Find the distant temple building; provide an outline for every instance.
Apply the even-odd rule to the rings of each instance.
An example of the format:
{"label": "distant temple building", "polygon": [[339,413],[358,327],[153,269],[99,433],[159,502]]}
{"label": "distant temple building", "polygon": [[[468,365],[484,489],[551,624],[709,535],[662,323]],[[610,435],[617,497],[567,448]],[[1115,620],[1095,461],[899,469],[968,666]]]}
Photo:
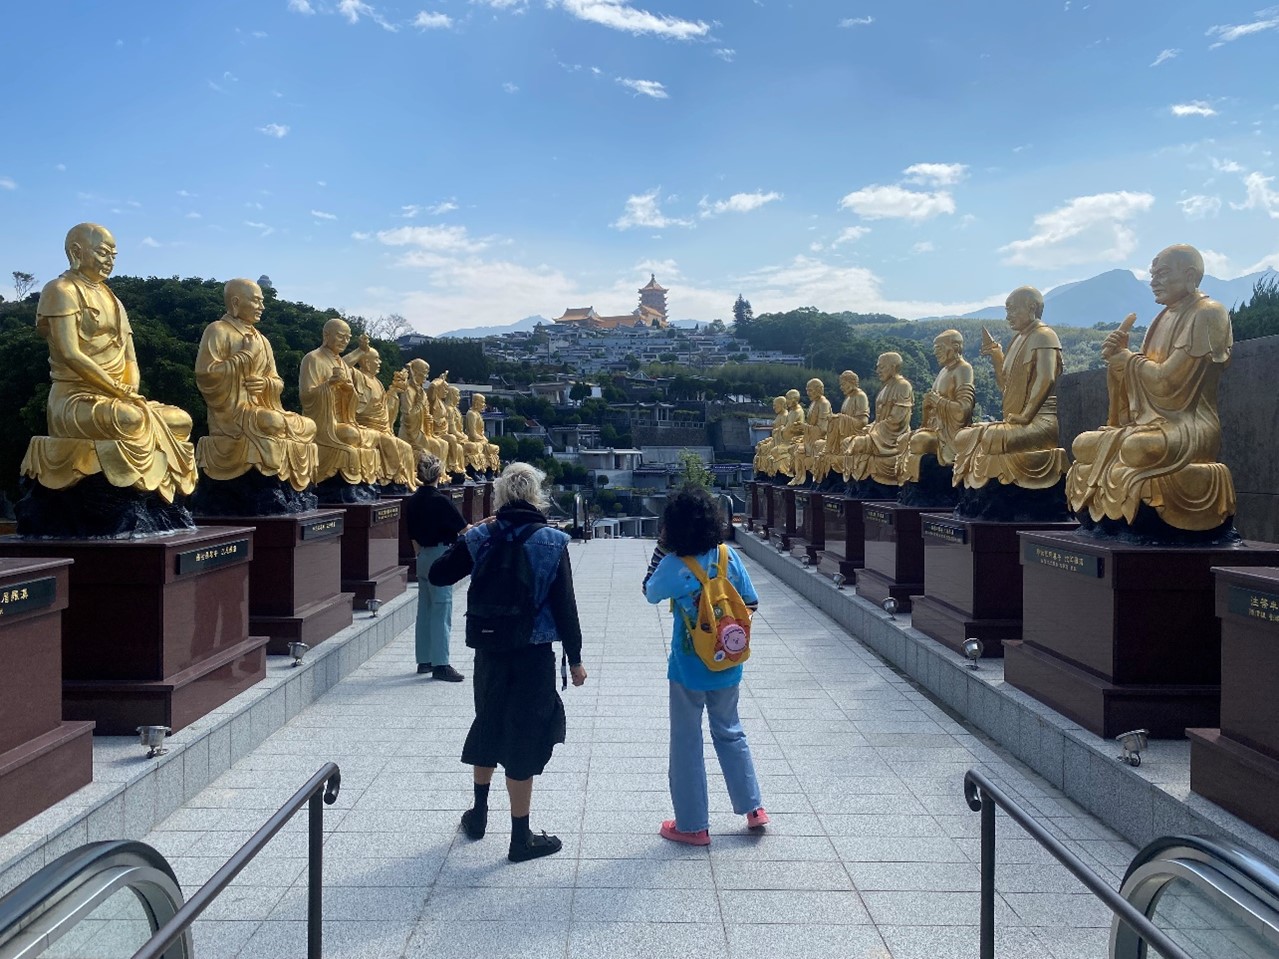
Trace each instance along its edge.
{"label": "distant temple building", "polygon": [[668,328],[666,295],[668,290],[657,283],[655,274],[651,274],[649,283],[639,290],[639,305],[632,313],[618,316],[604,316],[596,313],[592,307],[566,309],[563,315],[555,319],[554,323],[577,326],[581,329],[612,330],[628,328],[663,329]]}

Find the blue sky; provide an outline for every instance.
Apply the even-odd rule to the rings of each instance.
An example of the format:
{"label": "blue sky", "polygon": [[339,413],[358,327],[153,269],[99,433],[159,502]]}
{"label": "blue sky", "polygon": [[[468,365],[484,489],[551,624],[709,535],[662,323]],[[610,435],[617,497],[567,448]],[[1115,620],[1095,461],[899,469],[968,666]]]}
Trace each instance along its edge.
{"label": "blue sky", "polygon": [[761,312],[808,305],[913,316],[974,309],[1027,282],[1045,288],[1120,266],[1141,271],[1165,244],[1190,241],[1205,252],[1210,272],[1227,278],[1279,263],[1279,184],[1274,180],[1279,108],[1279,10],[1251,2],[1122,0],[795,0],[227,0],[217,3],[44,0],[7,10],[1,92],[8,107],[0,163],[0,277],[22,269],[45,281],[66,267],[60,247],[67,227],[87,219],[116,233],[121,274],[220,277],[271,275],[282,296],[368,315],[398,312],[429,334],[593,304],[602,313],[628,312],[651,271],[669,288],[673,317],[726,318],[739,291]]}

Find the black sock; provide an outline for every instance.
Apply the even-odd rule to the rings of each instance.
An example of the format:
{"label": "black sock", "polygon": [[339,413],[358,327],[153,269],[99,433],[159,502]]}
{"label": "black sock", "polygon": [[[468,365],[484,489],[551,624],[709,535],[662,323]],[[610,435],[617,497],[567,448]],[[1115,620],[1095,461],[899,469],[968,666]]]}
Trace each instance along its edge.
{"label": "black sock", "polygon": [[488,804],[488,798],[490,787],[490,783],[474,783],[474,808],[478,811],[487,812]]}
{"label": "black sock", "polygon": [[527,843],[531,833],[529,822],[530,817],[527,815],[521,817],[512,816],[512,825],[511,846],[521,846]]}
{"label": "black sock", "polygon": [[481,839],[485,835],[487,822],[489,784],[474,783],[474,790],[475,801],[472,808],[462,814],[462,826],[468,837],[473,840]]}

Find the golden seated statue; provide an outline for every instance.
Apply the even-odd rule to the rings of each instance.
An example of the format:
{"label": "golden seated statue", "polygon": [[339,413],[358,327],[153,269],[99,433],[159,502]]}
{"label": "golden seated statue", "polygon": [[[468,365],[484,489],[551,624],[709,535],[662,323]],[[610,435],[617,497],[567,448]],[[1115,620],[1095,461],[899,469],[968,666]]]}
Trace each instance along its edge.
{"label": "golden seated statue", "polygon": [[757,443],[753,460],[753,466],[756,473],[768,476],[776,475],[776,468],[774,463],[773,452],[786,419],[786,396],[777,396],[772,401],[774,417],[769,436],[762,439]]}
{"label": "golden seated statue", "polygon": [[284,410],[281,401],[284,381],[279,377],[270,341],[257,329],[264,309],[263,293],[256,281],[235,278],[224,285],[225,315],[205,328],[196,358],[196,381],[208,410],[209,435],[200,439],[195,453],[198,466],[207,477],[221,481],[235,479],[252,469],[285,482],[301,493],[312,483],[317,464],[316,425],[310,418]]}
{"label": "golden seated statue", "polygon": [[447,381],[448,370],[433,380],[427,390],[429,417],[435,438],[446,445],[446,455],[440,459],[450,476],[464,476],[466,468],[465,455],[463,449],[465,435],[461,428],[460,419],[455,423],[449,412],[449,395],[450,385]]}
{"label": "golden seated statue", "polygon": [[323,345],[304,356],[299,373],[299,391],[304,412],[317,426],[316,441],[319,453],[315,479],[317,484],[336,477],[351,485],[376,483],[381,473],[377,432],[359,425],[356,410],[357,403],[352,370],[342,359],[342,352],[349,344],[351,337],[350,326],[344,321],[337,318],[328,321],[323,328]]}
{"label": "golden seated statue", "polygon": [[356,420],[359,425],[374,432],[379,453],[380,467],[377,483],[381,485],[398,485],[413,490],[418,486],[415,451],[409,443],[397,437],[392,429],[395,414],[408,387],[407,374],[399,370],[393,375],[390,388],[385,388],[378,378],[382,363],[379,352],[370,345],[367,334],[361,334],[358,348],[345,354],[342,359],[352,368],[352,378],[356,399]]}
{"label": "golden seated statue", "polygon": [[474,393],[471,398],[470,405],[464,422],[468,443],[465,451],[469,461],[474,461],[478,472],[494,471],[500,471],[500,450],[497,445],[489,441],[484,429],[483,416],[487,403],[483,393]]}
{"label": "golden seated statue", "polygon": [[49,490],[62,490],[100,472],[111,486],[156,494],[167,503],[192,492],[197,482],[195,451],[189,440],[192,418],[179,408],[148,400],[139,393],[140,377],[131,328],[125,308],[105,282],[113,270],[117,247],[111,233],[102,226],[84,222],[70,229],[64,245],[70,269],[45,285],[38,300],[36,330],[48,343],[52,384],[47,403],[48,436],[32,436],[19,472]]}
{"label": "golden seated statue", "polygon": [[963,356],[963,338],[960,332],[952,329],[943,332],[934,339],[933,351],[940,368],[931,389],[923,395],[921,426],[905,435],[900,442],[897,472],[901,482],[919,483],[922,457],[932,454],[942,468],[954,463],[954,443],[958,432],[971,423],[975,400],[973,368]]}
{"label": "golden seated statue", "polygon": [[1184,531],[1212,531],[1232,518],[1236,508],[1236,494],[1229,468],[1217,461],[1222,436],[1217,404],[1218,384],[1231,355],[1233,340],[1229,314],[1223,306],[1198,290],[1204,271],[1203,258],[1194,247],[1179,245],[1164,249],[1151,264],[1151,288],[1163,309],[1150,325],[1139,353],[1127,348],[1132,317],[1103,341],[1102,356],[1106,360],[1110,408],[1106,426],[1077,436],[1072,447],[1075,461],[1067,476],[1067,495],[1072,509],[1099,522],[1103,517],[1132,524],[1142,503],[1151,507],[1165,524]]}
{"label": "golden seated statue", "polygon": [[912,385],[901,375],[902,357],[897,352],[885,352],[877,359],[876,372],[882,385],[875,402],[875,419],[865,432],[846,441],[843,453],[842,473],[846,478],[860,482],[869,480],[886,486],[899,486],[902,480],[897,468],[899,444],[909,430],[914,398]]}
{"label": "golden seated statue", "polygon": [[430,400],[428,392],[430,366],[424,359],[414,358],[405,366],[406,388],[399,397],[398,412],[399,418],[398,437],[408,443],[419,457],[423,453],[429,453],[444,462],[448,454],[448,444],[434,435],[434,427],[430,412]]}
{"label": "golden seated statue", "polygon": [[819,378],[811,378],[806,385],[806,392],[810,401],[809,409],[803,419],[802,439],[795,447],[793,455],[792,478],[789,485],[797,486],[803,484],[811,471],[817,480],[825,479],[825,472],[817,475],[821,468],[821,457],[824,452],[824,443],[832,413],[831,404],[824,394],[824,385]]}
{"label": "golden seated statue", "polygon": [[1063,370],[1062,349],[1056,333],[1041,322],[1045,303],[1038,289],[1023,286],[1010,294],[1006,301],[1007,322],[1015,334],[1006,354],[998,342],[983,328],[982,355],[991,357],[998,389],[1002,392],[1002,421],[978,424],[960,431],[955,440],[954,485],[978,490],[990,481],[1030,489],[1049,489],[1057,484],[1068,467],[1065,450],[1059,447],[1056,384]]}
{"label": "golden seated statue", "polygon": [[840,374],[839,383],[844,398],[839,412],[832,414],[828,422],[826,436],[823,442],[818,470],[823,478],[833,471],[842,474],[844,459],[844,450],[854,437],[863,434],[869,426],[869,402],[865,393],[860,387],[860,378],[854,371],[846,370]]}

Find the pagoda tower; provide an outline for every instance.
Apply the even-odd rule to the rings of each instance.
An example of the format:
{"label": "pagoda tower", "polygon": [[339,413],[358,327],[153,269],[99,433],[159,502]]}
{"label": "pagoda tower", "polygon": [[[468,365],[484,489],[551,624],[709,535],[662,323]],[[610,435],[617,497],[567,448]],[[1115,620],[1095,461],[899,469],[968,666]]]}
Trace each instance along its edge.
{"label": "pagoda tower", "polygon": [[661,326],[666,327],[667,309],[666,295],[668,290],[658,284],[655,278],[655,274],[651,274],[649,283],[639,290],[641,312],[645,306],[661,315]]}

